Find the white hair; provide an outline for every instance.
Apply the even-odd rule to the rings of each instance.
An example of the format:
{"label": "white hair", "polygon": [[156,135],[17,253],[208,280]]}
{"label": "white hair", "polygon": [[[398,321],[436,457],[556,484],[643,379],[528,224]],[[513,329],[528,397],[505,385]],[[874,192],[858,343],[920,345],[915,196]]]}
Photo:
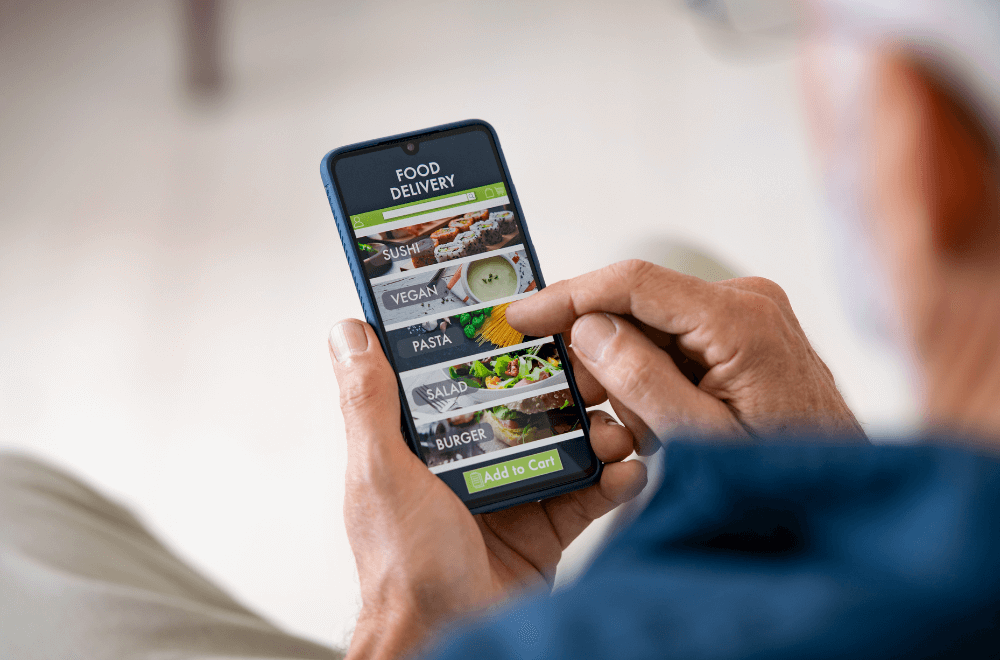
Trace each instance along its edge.
{"label": "white hair", "polygon": [[1000,144],[1000,29],[1000,0],[819,0],[818,4],[829,21],[828,27],[839,36],[871,45],[894,43],[931,62],[946,79],[963,94],[967,103],[976,111],[995,144]]}

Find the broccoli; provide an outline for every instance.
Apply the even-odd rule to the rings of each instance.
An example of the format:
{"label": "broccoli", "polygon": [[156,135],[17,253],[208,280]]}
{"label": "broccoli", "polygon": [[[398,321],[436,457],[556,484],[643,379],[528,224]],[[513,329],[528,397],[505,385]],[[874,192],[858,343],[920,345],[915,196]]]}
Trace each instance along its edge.
{"label": "broccoli", "polygon": [[471,324],[463,327],[463,331],[466,337],[471,340],[475,337],[476,330]]}
{"label": "broccoli", "polygon": [[462,313],[458,315],[459,324],[463,326],[468,325],[471,319],[471,315],[468,313]]}

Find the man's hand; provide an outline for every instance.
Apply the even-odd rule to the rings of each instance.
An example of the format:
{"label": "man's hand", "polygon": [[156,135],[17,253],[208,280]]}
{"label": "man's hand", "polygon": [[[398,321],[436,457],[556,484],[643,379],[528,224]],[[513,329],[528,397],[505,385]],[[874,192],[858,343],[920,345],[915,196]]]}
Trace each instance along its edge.
{"label": "man's hand", "polygon": [[[595,454],[606,463],[600,482],[584,490],[490,514],[472,516],[459,498],[408,449],[399,431],[400,405],[396,379],[369,325],[349,319],[336,325],[331,333],[331,346],[347,434],[348,458],[344,518],[360,577],[363,605],[348,657],[396,657],[415,648],[441,623],[490,606],[521,590],[551,587],[562,551],[594,520],[636,495],[646,483],[645,465],[637,461],[622,462],[634,449],[633,435],[604,412],[590,413],[591,437]],[[601,389],[590,386],[581,389],[588,406],[600,401]]]}
{"label": "man's hand", "polygon": [[865,435],[838,391],[830,371],[812,349],[783,291],[774,283],[761,278],[740,278],[714,284],[642,261],[626,261],[549,287],[508,307],[506,317],[515,329],[537,337],[561,332],[571,344],[576,379],[590,388],[603,387],[622,421],[639,438],[643,453],[652,453],[658,446],[656,439],[679,433],[734,437],[799,432],[863,439]]}

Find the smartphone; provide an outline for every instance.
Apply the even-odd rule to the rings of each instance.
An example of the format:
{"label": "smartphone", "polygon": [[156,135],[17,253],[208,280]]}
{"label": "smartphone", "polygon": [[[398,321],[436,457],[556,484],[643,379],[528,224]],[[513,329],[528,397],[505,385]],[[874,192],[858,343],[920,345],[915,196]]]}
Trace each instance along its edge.
{"label": "smartphone", "polygon": [[484,121],[470,120],[339,148],[322,158],[321,173],[364,312],[397,376],[402,412],[401,429],[413,452],[477,514],[570,492],[596,482],[603,467],[590,446],[588,419],[561,336],[524,336],[506,322],[505,311],[508,304],[535,294],[544,284],[528,229],[494,129]]}

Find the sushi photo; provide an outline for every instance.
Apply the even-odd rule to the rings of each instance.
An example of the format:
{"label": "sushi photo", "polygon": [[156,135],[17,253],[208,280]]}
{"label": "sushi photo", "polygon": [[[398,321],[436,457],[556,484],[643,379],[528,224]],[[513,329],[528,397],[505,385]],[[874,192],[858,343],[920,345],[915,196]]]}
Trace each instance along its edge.
{"label": "sushi photo", "polygon": [[434,255],[437,263],[442,263],[461,257],[462,246],[455,242],[439,245],[434,250]]}
{"label": "sushi photo", "polygon": [[463,251],[461,256],[471,256],[480,254],[486,251],[485,247],[485,243],[479,233],[471,230],[462,233],[457,236],[455,242],[462,246]]}
{"label": "sushi photo", "polygon": [[502,211],[493,212],[489,215],[490,219],[498,222],[502,234],[512,233],[517,231],[514,213],[510,211],[506,210]]}
{"label": "sushi photo", "polygon": [[499,222],[492,220],[483,220],[473,224],[470,229],[474,232],[477,232],[486,245],[498,243],[502,238],[502,234],[499,227]]}
{"label": "sushi photo", "polygon": [[467,231],[471,225],[475,222],[473,219],[464,216],[450,221],[448,224],[449,227],[454,228],[461,232]]}
{"label": "sushi photo", "polygon": [[489,210],[482,210],[480,211],[472,212],[464,214],[464,218],[472,222],[469,224],[476,222],[487,219],[489,216]]}
{"label": "sushi photo", "polygon": [[365,270],[369,277],[381,279],[398,277],[411,271],[432,267],[458,258],[469,257],[519,245],[522,237],[514,219],[514,213],[502,206],[443,218],[432,221],[416,222],[410,226],[388,230],[359,239],[359,245],[364,245]]}
{"label": "sushi photo", "polygon": [[459,232],[458,228],[448,227],[438,229],[432,232],[430,236],[436,246],[438,246],[452,242],[457,236]]}

